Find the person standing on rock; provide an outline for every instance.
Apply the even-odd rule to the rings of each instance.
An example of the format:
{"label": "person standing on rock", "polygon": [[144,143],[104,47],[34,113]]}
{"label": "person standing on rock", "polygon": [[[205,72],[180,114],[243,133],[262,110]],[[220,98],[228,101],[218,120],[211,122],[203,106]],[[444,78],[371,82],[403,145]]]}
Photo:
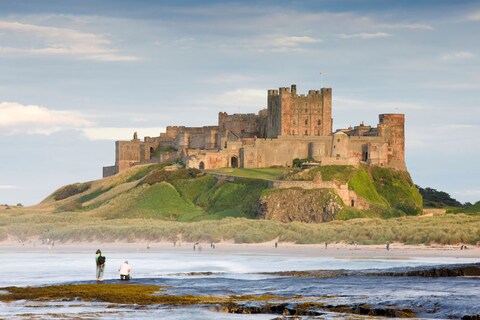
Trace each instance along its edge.
{"label": "person standing on rock", "polygon": [[96,262],[96,281],[99,282],[103,281],[103,277],[105,265],[106,258],[102,254],[100,249],[99,248],[96,252],[95,260]]}

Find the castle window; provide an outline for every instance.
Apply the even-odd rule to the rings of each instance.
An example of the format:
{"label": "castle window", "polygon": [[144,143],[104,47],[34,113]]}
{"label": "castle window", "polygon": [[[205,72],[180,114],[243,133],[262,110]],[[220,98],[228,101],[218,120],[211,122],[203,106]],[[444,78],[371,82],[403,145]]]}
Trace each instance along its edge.
{"label": "castle window", "polygon": [[306,109],[305,107],[305,113],[309,112],[308,111],[307,107]]}
{"label": "castle window", "polygon": [[355,205],[355,200],[352,199],[351,202],[351,207],[354,207]]}
{"label": "castle window", "polygon": [[320,125],[321,124],[321,120],[318,120],[317,123],[317,125]]}
{"label": "castle window", "polygon": [[320,131],[317,131],[317,136],[320,136]]}
{"label": "castle window", "polygon": [[308,125],[308,119],[305,119],[305,125]]}
{"label": "castle window", "polygon": [[308,130],[305,130],[305,135],[308,135]]}

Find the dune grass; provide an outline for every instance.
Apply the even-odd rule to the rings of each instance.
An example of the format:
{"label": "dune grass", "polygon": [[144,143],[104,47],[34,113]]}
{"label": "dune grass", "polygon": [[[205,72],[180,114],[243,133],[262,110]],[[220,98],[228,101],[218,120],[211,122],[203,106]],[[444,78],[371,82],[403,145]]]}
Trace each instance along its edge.
{"label": "dune grass", "polygon": [[228,218],[212,221],[185,222],[138,218],[124,218],[108,219],[102,216],[88,212],[62,213],[40,212],[32,208],[16,208],[9,210],[1,210],[0,239],[6,237],[21,240],[48,238],[55,241],[104,241],[108,242],[121,241],[127,242],[142,241],[170,241],[180,239],[184,241],[211,241],[232,240],[238,243],[252,243],[270,241],[277,239],[294,243],[351,242],[355,241],[359,244],[381,244],[387,241],[411,244],[456,244],[460,243],[475,244],[480,240],[480,215],[448,214],[440,216],[426,217],[409,216],[389,219],[355,219],[317,224],[297,223],[286,224],[269,220],[255,220],[243,218]]}

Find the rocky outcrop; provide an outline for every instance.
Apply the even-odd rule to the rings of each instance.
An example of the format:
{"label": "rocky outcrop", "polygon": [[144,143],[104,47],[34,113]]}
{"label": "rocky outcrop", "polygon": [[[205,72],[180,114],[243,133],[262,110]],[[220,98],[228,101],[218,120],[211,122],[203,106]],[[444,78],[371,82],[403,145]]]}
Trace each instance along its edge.
{"label": "rocky outcrop", "polygon": [[267,274],[295,277],[329,278],[334,277],[357,276],[379,276],[402,277],[418,276],[419,277],[480,277],[480,263],[474,264],[448,265],[443,265],[432,267],[398,268],[372,271],[366,270],[356,271],[348,270],[317,270],[295,271],[286,271],[266,273]]}
{"label": "rocky outcrop", "polygon": [[[212,308],[212,310],[221,312],[237,314],[262,314],[266,313],[275,314],[280,314],[284,315],[271,320],[290,320],[299,319],[298,316],[312,316],[317,317],[329,312],[348,314],[353,314],[369,316],[377,316],[391,318],[411,318],[416,316],[415,312],[410,309],[390,307],[370,306],[366,304],[340,305],[325,305],[318,303],[307,302],[298,304],[292,303],[276,303],[254,304],[249,303],[243,304],[235,303],[220,305]],[[295,315],[292,319],[291,315]]]}
{"label": "rocky outcrop", "polygon": [[328,189],[311,189],[292,188],[288,189],[274,189],[261,196],[259,200],[259,217],[264,219],[277,220],[283,222],[292,222],[294,221],[314,223],[325,222],[335,220],[336,215],[341,209],[341,201],[337,194],[332,190]]}

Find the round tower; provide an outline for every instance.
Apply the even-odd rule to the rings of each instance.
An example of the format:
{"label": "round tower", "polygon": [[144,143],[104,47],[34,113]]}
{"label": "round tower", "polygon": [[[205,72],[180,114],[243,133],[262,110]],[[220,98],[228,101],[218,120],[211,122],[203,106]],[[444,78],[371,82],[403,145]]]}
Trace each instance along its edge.
{"label": "round tower", "polygon": [[334,134],[332,138],[332,148],[331,153],[332,157],[347,157],[348,155],[349,139],[348,135],[340,131],[339,131],[335,133]]}

